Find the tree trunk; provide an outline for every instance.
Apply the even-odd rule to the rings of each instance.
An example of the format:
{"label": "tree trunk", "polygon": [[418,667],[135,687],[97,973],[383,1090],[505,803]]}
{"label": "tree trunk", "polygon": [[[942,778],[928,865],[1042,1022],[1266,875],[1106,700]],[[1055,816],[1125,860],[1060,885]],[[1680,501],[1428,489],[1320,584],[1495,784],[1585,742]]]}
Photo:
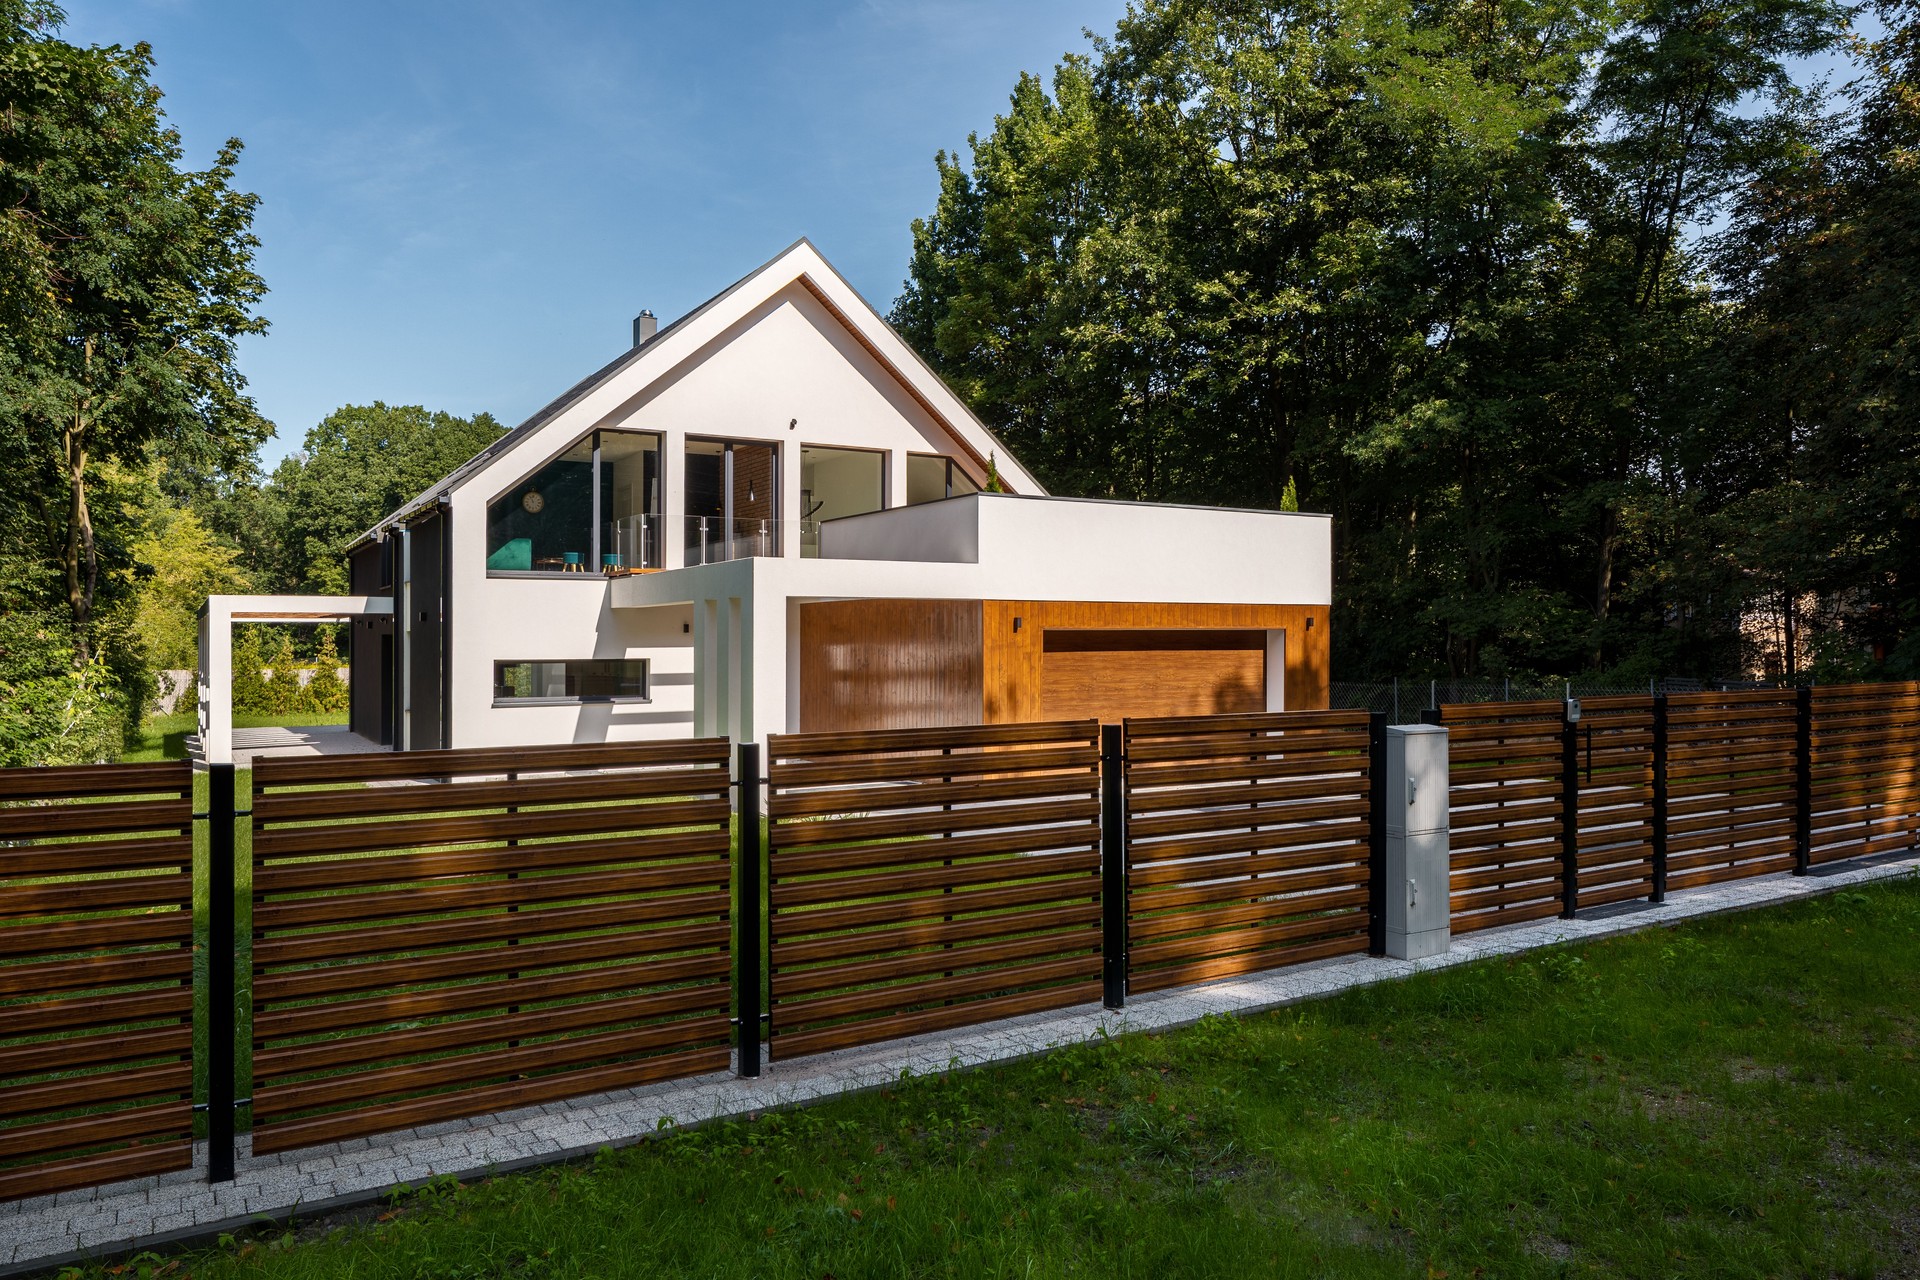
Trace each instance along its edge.
{"label": "tree trunk", "polygon": [[1598,671],[1604,664],[1604,642],[1599,630],[1609,617],[1614,573],[1614,565],[1619,538],[1619,515],[1616,507],[1609,502],[1604,513],[1599,550],[1593,611],[1597,626],[1592,655],[1592,667]]}
{"label": "tree trunk", "polygon": [[77,412],[73,424],[64,433],[69,499],[66,542],[63,552],[66,590],[77,658],[84,663],[91,659],[90,626],[97,585],[98,563],[85,486],[86,447],[84,417]]}

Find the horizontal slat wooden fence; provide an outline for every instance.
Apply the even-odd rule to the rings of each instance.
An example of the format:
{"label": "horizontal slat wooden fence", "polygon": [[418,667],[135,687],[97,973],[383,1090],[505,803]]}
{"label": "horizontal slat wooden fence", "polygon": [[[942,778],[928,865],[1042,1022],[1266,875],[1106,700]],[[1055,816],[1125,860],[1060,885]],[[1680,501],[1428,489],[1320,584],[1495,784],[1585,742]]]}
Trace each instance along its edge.
{"label": "horizontal slat wooden fence", "polygon": [[1909,849],[1920,843],[1920,682],[1900,684],[1817,686],[1812,690],[1810,737],[1811,754],[1810,861],[1816,864]]}
{"label": "horizontal slat wooden fence", "polygon": [[1798,691],[1789,689],[1669,695],[1667,705],[1667,885],[1676,890],[1791,869],[1795,865]]}
{"label": "horizontal slat wooden fence", "polygon": [[1124,729],[1129,990],[1142,992],[1368,950],[1373,775],[1369,715],[1363,710],[1127,720]]}
{"label": "horizontal slat wooden fence", "polygon": [[0,1200],[59,1191],[190,1167],[193,1123],[193,777],[186,762],[0,771]]}
{"label": "horizontal slat wooden fence", "polygon": [[1650,695],[1586,697],[1573,736],[1575,785],[1578,799],[1578,866],[1577,905],[1581,909],[1650,897],[1654,889],[1654,698]]}
{"label": "horizontal slat wooden fence", "polygon": [[1558,700],[1485,704],[1446,704],[1439,709],[1439,722],[1447,726],[1450,779],[1450,914],[1453,933],[1555,916],[1562,911],[1563,829],[1562,821],[1564,704]]}
{"label": "horizontal slat wooden fence", "polygon": [[1100,999],[1099,761],[1097,723],[1086,721],[774,736],[768,740],[770,1055],[778,1059]]}
{"label": "horizontal slat wooden fence", "polygon": [[254,1150],[276,1151],[726,1068],[730,1059],[730,769],[724,738],[671,742],[257,760],[253,772]]}

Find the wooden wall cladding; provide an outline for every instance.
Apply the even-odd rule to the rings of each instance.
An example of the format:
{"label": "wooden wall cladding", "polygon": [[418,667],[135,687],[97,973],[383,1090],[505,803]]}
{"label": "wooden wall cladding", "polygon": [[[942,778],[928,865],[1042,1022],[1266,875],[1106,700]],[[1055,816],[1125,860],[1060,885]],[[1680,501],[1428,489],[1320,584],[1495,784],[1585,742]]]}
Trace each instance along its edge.
{"label": "wooden wall cladding", "polygon": [[805,732],[835,732],[873,729],[980,724],[982,699],[981,602],[957,600],[865,599],[802,604],[799,609],[800,685],[800,728]]}
{"label": "wooden wall cladding", "polygon": [[0,1200],[54,1192],[188,1168],[192,1153],[193,1013],[192,774],[187,762],[0,770]]}
{"label": "wooden wall cladding", "polygon": [[1266,632],[1254,630],[1208,629],[1160,630],[1145,628],[1105,629],[1048,628],[1043,636],[1040,709],[1044,719],[1094,718],[1109,723],[1128,718],[1260,713],[1266,711]]}
{"label": "wooden wall cladding", "polygon": [[1668,697],[1668,886],[1675,890],[1790,869],[1794,866],[1797,718],[1796,691],[1790,689],[1739,693],[1674,694]]}
{"label": "wooden wall cladding", "polygon": [[[1047,635],[1054,630],[1082,631],[1133,628],[1160,630],[1226,629],[1286,631],[1284,704],[1288,710],[1325,710],[1329,701],[1328,610],[1322,606],[1133,603],[988,600],[982,614],[984,714],[986,723],[1008,723],[1043,719]],[[1124,714],[1102,714],[1099,718],[1116,723]]]}
{"label": "wooden wall cladding", "polygon": [[1440,721],[1447,727],[1450,770],[1450,914],[1453,933],[1554,916],[1562,910],[1562,727],[1565,707],[1559,700],[1484,704],[1445,704],[1440,709]]}
{"label": "wooden wall cladding", "polygon": [[1124,725],[1130,990],[1142,992],[1366,950],[1368,934],[1370,768],[1367,712],[1347,711],[1131,720]]}
{"label": "wooden wall cladding", "polygon": [[1653,891],[1654,853],[1654,716],[1652,695],[1583,698],[1581,719],[1575,725],[1574,745],[1578,798],[1578,904],[1581,909],[1649,897]]}
{"label": "wooden wall cladding", "polygon": [[1820,863],[1909,849],[1920,843],[1920,683],[1814,687],[1812,694],[1811,747],[1811,862]]}
{"label": "wooden wall cladding", "polygon": [[260,759],[253,769],[254,1151],[272,1152],[726,1068],[730,1059],[730,747],[724,738],[659,743],[462,750],[394,755]]}
{"label": "wooden wall cladding", "polygon": [[772,736],[768,744],[771,1054],[776,1060],[1091,1001],[1100,998],[1098,725],[1079,722]]}

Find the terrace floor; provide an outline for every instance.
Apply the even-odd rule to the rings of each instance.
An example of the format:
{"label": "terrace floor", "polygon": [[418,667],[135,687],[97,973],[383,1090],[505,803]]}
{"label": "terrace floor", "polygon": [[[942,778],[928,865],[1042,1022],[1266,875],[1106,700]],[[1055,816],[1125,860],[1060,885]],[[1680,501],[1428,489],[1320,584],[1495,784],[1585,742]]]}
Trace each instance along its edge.
{"label": "terrace floor", "polygon": [[[313,726],[237,727],[232,730],[232,760],[237,768],[247,769],[256,756],[303,756],[357,754],[388,751],[386,747],[353,732],[346,725],[317,725]],[[198,763],[202,759],[196,734],[187,740],[188,757]]]}

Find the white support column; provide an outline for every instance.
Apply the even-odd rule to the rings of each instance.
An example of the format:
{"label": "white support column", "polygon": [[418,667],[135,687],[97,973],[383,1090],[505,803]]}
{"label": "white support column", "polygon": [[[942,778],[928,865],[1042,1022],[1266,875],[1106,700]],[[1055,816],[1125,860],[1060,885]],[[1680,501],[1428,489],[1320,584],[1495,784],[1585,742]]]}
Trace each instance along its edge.
{"label": "white support column", "polygon": [[1389,957],[1417,959],[1445,953],[1450,945],[1449,878],[1449,777],[1447,729],[1434,724],[1388,727],[1386,793],[1386,944]]}
{"label": "white support column", "polygon": [[752,669],[750,611],[744,610],[741,597],[729,597],[723,602],[726,618],[726,700],[722,731],[735,742],[750,741],[751,708],[751,673]]}
{"label": "white support column", "polygon": [[1285,629],[1270,629],[1265,632],[1266,644],[1264,676],[1265,682],[1265,709],[1270,712],[1286,711],[1285,700],[1286,670],[1286,647],[1287,635]]}
{"label": "white support column", "polygon": [[232,669],[231,612],[220,599],[213,598],[199,619],[198,704],[198,728],[202,757],[209,764],[232,763]]}

